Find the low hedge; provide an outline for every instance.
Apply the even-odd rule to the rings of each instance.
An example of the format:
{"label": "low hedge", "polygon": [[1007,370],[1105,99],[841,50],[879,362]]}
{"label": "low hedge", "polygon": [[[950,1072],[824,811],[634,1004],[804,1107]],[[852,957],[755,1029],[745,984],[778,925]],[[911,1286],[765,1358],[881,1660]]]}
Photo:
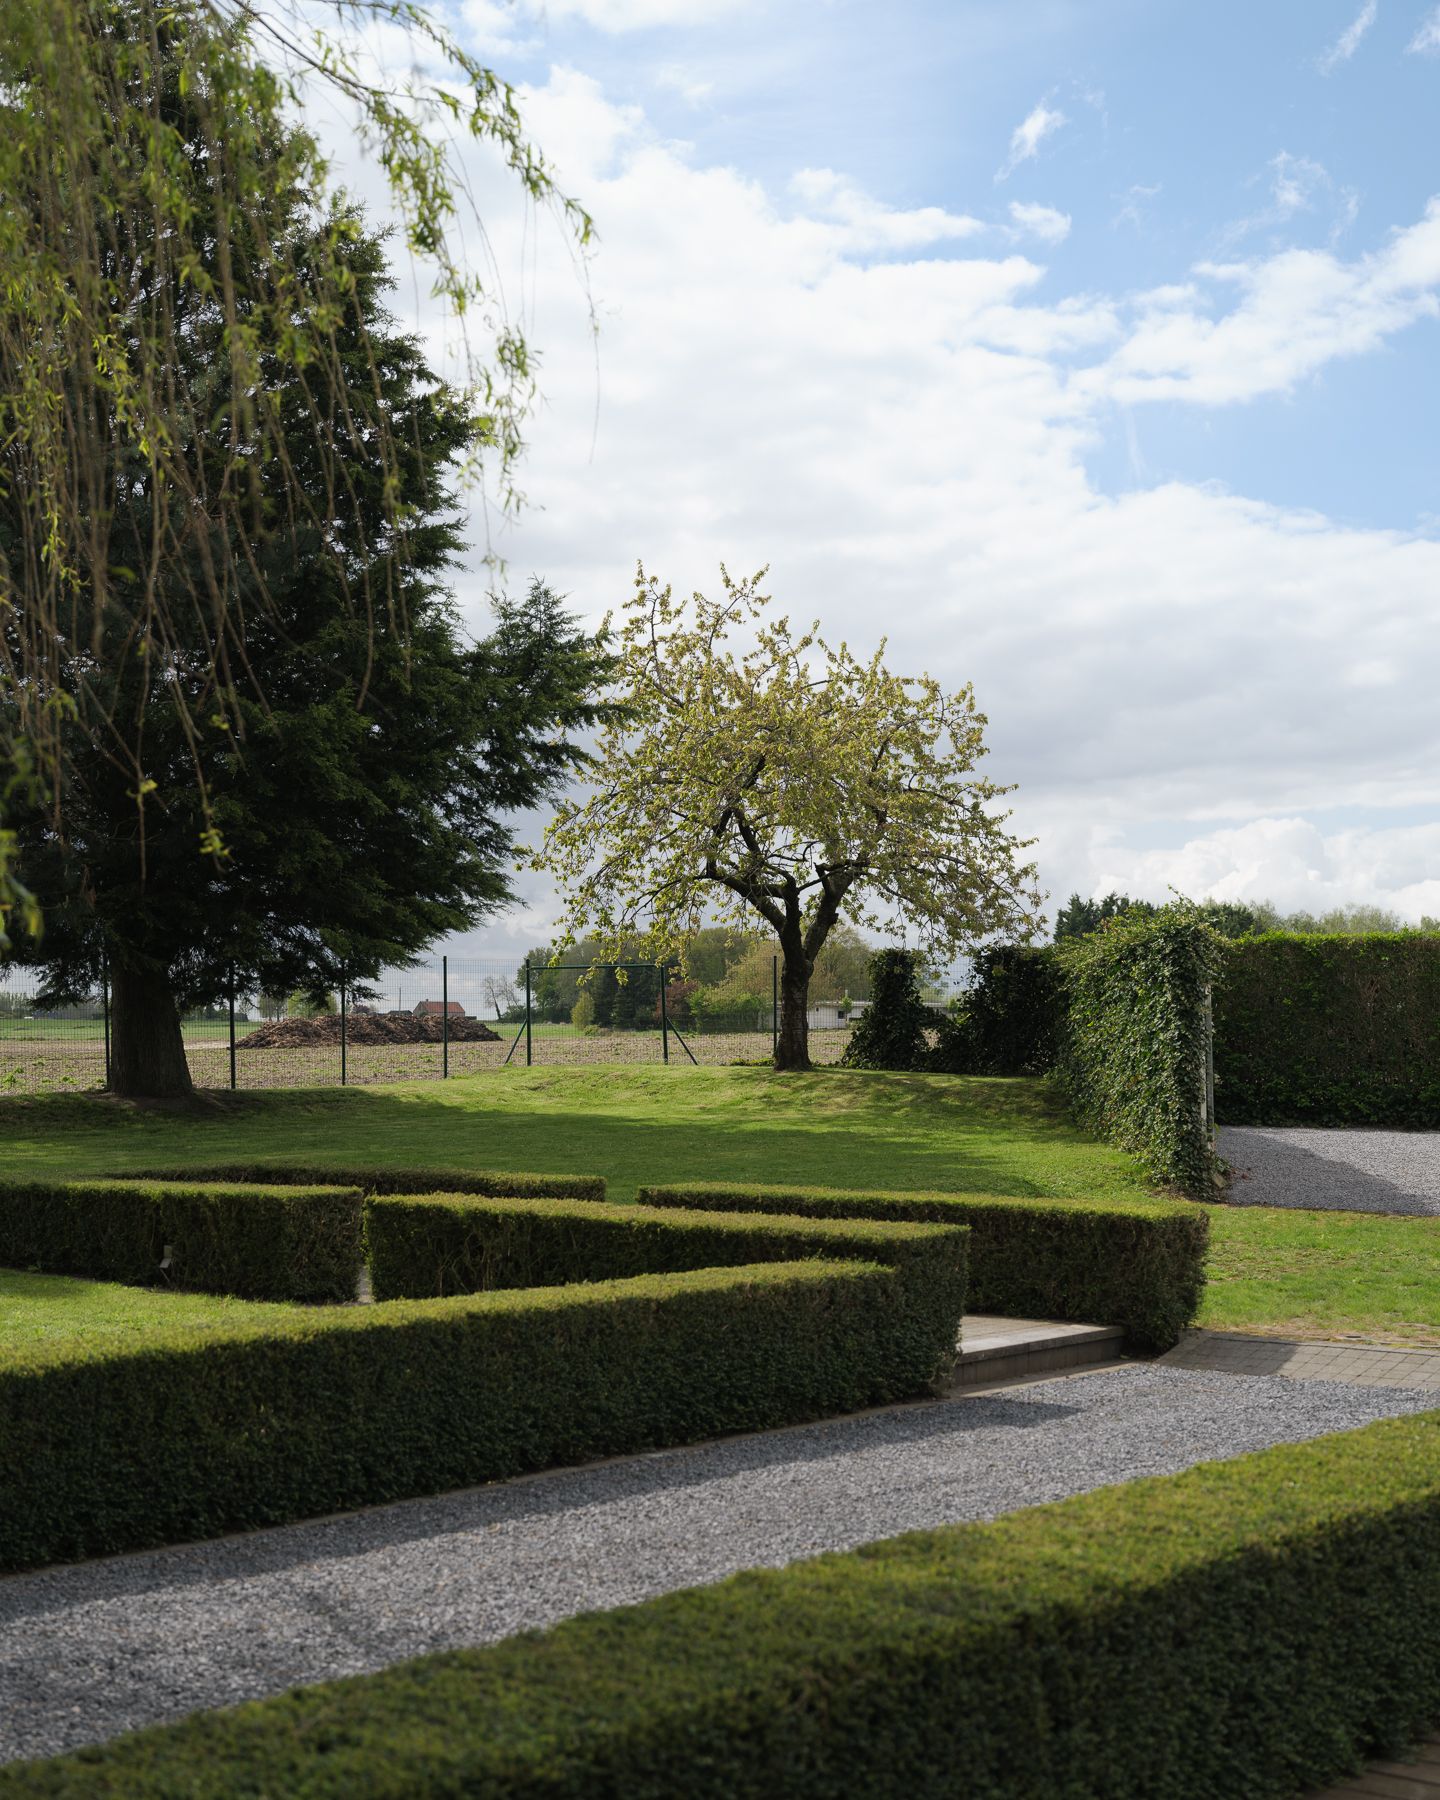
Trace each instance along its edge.
{"label": "low hedge", "polygon": [[149,1337],[130,1350],[76,1341],[12,1354],[0,1362],[0,1566],[10,1569],[214,1535],[498,1479],[549,1466],[816,1418],[921,1392],[934,1374],[934,1347],[904,1321],[912,1299],[897,1268],[838,1258],[689,1271],[627,1280],[318,1311],[310,1320]]}
{"label": "low hedge", "polygon": [[817,1188],[768,1188],[692,1182],[681,1186],[640,1188],[637,1199],[650,1207],[795,1213],[812,1217],[964,1224],[970,1228],[967,1305],[975,1312],[1122,1326],[1132,1348],[1153,1352],[1171,1347],[1196,1314],[1204,1287],[1209,1218],[1203,1209],[1180,1202],[1132,1203],[1113,1201],[1014,1199],[981,1195],[851,1192]]}
{"label": "low hedge", "polygon": [[1223,1123],[1244,1125],[1299,1124],[1434,1127],[1440,1124],[1440,935],[1409,932],[1332,935],[1272,933],[1231,944],[1215,1000],[1216,1111]]}
{"label": "low hedge", "polygon": [[135,1285],[165,1285],[271,1301],[340,1301],[353,1299],[361,1253],[360,1222],[361,1191],[355,1186],[241,1185],[234,1179],[207,1188],[192,1180],[121,1179],[55,1182],[31,1178],[0,1182],[0,1265],[105,1279]]}
{"label": "low hedge", "polygon": [[671,1800],[844,1800],[1031,1800],[1031,1796],[1163,1796],[1170,1800],[1289,1800],[1413,1739],[1440,1711],[1440,1414],[1432,1413],[1096,1492],[984,1523],[920,1533],[562,1623],[482,1649],[455,1652],[142,1731],[110,1744],[0,1771],[0,1795],[40,1800],[213,1800],[283,1794],[290,1800],[439,1800],[466,1793],[494,1800]]}
{"label": "low hedge", "polygon": [[939,1383],[952,1371],[965,1301],[967,1232],[962,1221],[918,1222],[848,1218],[756,1216],[753,1210],[680,1212],[662,1207],[439,1195],[372,1198],[366,1202],[364,1236],[375,1299],[422,1298],[449,1292],[534,1287],[794,1259],[851,1257],[892,1267],[897,1275],[893,1341],[876,1373],[878,1386],[893,1397]]}
{"label": "low hedge", "polygon": [[283,1183],[295,1186],[338,1183],[371,1194],[463,1193],[507,1197],[560,1198],[605,1201],[607,1184],[601,1176],[544,1174],[443,1168],[407,1168],[320,1164],[283,1158],[145,1171],[150,1178],[196,1182],[255,1183]]}

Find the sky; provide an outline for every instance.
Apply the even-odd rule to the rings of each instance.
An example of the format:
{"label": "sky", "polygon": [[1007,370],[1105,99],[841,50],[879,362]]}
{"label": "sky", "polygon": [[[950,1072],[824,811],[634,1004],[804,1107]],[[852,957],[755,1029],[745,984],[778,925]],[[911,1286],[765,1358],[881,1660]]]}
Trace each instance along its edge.
{"label": "sky", "polygon": [[[458,584],[468,617],[483,625],[487,539],[516,588],[537,572],[589,621],[624,603],[638,562],[683,593],[765,565],[777,608],[865,651],[885,637],[890,668],[972,685],[988,721],[986,774],[1004,783],[1054,909],[1069,893],[1269,899],[1285,909],[1377,901],[1414,920],[1440,904],[1440,7],[1432,0],[1214,0],[893,0],[883,10],[856,0],[458,0],[448,15],[465,44],[518,86],[525,123],[599,232],[582,267],[553,219],[525,215],[498,169],[476,156],[472,176],[508,305],[540,353],[540,393],[522,479],[531,504],[514,524],[474,512],[475,563]],[[500,953],[549,938],[557,910],[544,879],[522,876],[520,904],[450,948]],[[380,185],[341,132],[337,173],[364,196]]]}

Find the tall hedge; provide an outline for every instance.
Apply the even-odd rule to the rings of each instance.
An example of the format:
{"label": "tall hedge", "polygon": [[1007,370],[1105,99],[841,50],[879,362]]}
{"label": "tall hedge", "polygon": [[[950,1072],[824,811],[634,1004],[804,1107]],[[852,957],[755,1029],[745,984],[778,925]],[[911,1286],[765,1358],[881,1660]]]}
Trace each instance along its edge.
{"label": "tall hedge", "polygon": [[1286,1800],[1351,1773],[1368,1755],[1392,1755],[1436,1719],[1440,1689],[1440,1416],[1432,1413],[1095,1492],[987,1522],[926,1531],[564,1622],[550,1629],[186,1719],[45,1762],[0,1769],[0,1800],[456,1800],[778,1800]]}
{"label": "tall hedge", "polygon": [[1064,1015],[1064,1000],[1060,965],[1055,948],[998,944],[977,952],[969,987],[943,1022],[927,1065],[938,1072],[992,1076],[1033,1076],[1047,1074],[1053,1065]]}
{"label": "tall hedge", "polygon": [[929,1051],[928,1029],[936,1024],[938,1015],[921,1000],[919,984],[920,956],[915,952],[899,949],[884,949],[869,958],[871,999],[855,1028],[841,1060],[845,1067],[879,1070],[918,1070],[928,1067]]}
{"label": "tall hedge", "polygon": [[1231,945],[1224,980],[1216,989],[1216,1116],[1228,1124],[1309,1124],[1432,1127],[1440,1125],[1440,935],[1413,933],[1317,935],[1276,932]]}
{"label": "tall hedge", "polygon": [[1151,1178],[1196,1196],[1209,1194],[1215,1180],[1215,1156],[1204,1103],[1209,1030],[1207,998],[1222,971],[1226,943],[1188,906],[1175,906],[1151,916],[1124,915],[1106,922],[1099,930],[1058,947],[1067,1003],[1056,1072],[1074,1113],[1083,1125],[1139,1157]]}

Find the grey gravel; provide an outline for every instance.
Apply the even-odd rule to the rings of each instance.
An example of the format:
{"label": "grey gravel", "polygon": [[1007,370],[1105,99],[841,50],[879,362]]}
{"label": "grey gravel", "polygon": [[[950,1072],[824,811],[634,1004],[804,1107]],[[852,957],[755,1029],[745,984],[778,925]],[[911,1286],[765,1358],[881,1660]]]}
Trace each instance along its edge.
{"label": "grey gravel", "polygon": [[1217,1133],[1219,1153],[1232,1169],[1231,1203],[1416,1215],[1440,1215],[1440,1132],[1337,1128],[1277,1128],[1221,1127]]}
{"label": "grey gravel", "polygon": [[0,1579],[0,1760],[44,1755],[192,1712],[387,1665],[427,1651],[484,1643],[588,1609],[603,1608],[919,1528],[992,1517],[1016,1508],[1433,1406],[1433,1394],[1128,1365],[985,1395],[972,1395],[572,1470],[223,1540]]}

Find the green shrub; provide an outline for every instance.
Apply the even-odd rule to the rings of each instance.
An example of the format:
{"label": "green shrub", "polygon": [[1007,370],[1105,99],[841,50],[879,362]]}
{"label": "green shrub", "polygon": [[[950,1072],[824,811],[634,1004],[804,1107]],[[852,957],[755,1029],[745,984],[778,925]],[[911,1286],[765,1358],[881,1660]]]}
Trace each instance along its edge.
{"label": "green shrub", "polygon": [[813,1188],[763,1188],[692,1182],[682,1186],[641,1188],[637,1198],[648,1207],[793,1213],[813,1218],[906,1220],[968,1225],[967,1306],[974,1312],[1123,1326],[1130,1346],[1147,1352],[1169,1349],[1196,1314],[1203,1291],[1209,1215],[1194,1205],[1001,1198],[982,1195],[852,1192]]}
{"label": "green shrub", "polygon": [[146,1171],[147,1178],[198,1182],[263,1183],[281,1182],[294,1186],[337,1182],[369,1194],[449,1192],[516,1197],[549,1197],[604,1201],[606,1182],[599,1176],[537,1174],[499,1171],[361,1166],[334,1166],[276,1159]]}
{"label": "green shrub", "polygon": [[124,1179],[58,1182],[30,1178],[0,1183],[0,1265],[91,1277],[144,1286],[165,1285],[269,1301],[337,1301],[353,1299],[361,1261],[361,1194],[357,1186],[240,1185],[233,1176],[228,1183],[205,1187],[192,1180]]}
{"label": "green shrub", "polygon": [[1037,1796],[1284,1800],[1350,1773],[1370,1754],[1393,1754],[1434,1720],[1440,1697],[1440,1420],[1432,1413],[1101,1491],[983,1523],[920,1533],[565,1622],[546,1631],[199,1716],[46,1762],[0,1769],[0,1795],[39,1800],[226,1800],[241,1794],[303,1800],[445,1800],[464,1793],[492,1800],[772,1800],[1033,1800]]}
{"label": "green shrub", "polygon": [[357,1308],[317,1309],[312,1321],[150,1337],[129,1350],[71,1340],[0,1359],[0,1567],[15,1568],[197,1538],[498,1479],[549,1466],[817,1418],[922,1392],[935,1373],[935,1341],[915,1328],[916,1286],[901,1269],[855,1259],[812,1259]]}
{"label": "green shrub", "polygon": [[1189,906],[1174,906],[1148,917],[1134,912],[1110,920],[1093,934],[1068,940],[1057,950],[1064,979],[1066,1009],[1057,1071],[1076,1118],[1089,1129],[1139,1156],[1150,1176],[1198,1196],[1212,1191],[1215,1161],[1205,1102],[1206,1059],[1209,1036],[1207,997],[1224,964],[1225,942]]}
{"label": "green shrub", "polygon": [[992,1076],[1032,1076],[1047,1073],[1054,1064],[1064,1011],[1060,970],[1054,949],[1006,945],[987,948],[976,955],[971,983],[953,1012],[943,1020],[927,1066],[938,1072]]}
{"label": "green shrub", "polygon": [[918,953],[889,948],[873,954],[869,963],[871,1002],[859,1019],[841,1059],[845,1067],[900,1071],[925,1068],[929,1054],[927,1031],[937,1023],[937,1014],[920,999],[918,972],[921,960]]}
{"label": "green shrub", "polygon": [[1440,1126],[1440,934],[1295,935],[1277,932],[1231,945],[1215,1000],[1216,1110],[1228,1124],[1361,1124],[1422,1127]]}
{"label": "green shrub", "polygon": [[365,1244],[376,1299],[423,1298],[448,1292],[535,1287],[773,1261],[852,1257],[894,1268],[898,1280],[892,1355],[904,1374],[876,1374],[884,1387],[912,1393],[941,1381],[952,1371],[965,1298],[967,1233],[961,1220],[934,1223],[835,1218],[757,1216],[753,1210],[689,1212],[642,1205],[609,1206],[566,1201],[521,1201],[438,1195],[418,1197],[374,1197],[365,1204]]}

